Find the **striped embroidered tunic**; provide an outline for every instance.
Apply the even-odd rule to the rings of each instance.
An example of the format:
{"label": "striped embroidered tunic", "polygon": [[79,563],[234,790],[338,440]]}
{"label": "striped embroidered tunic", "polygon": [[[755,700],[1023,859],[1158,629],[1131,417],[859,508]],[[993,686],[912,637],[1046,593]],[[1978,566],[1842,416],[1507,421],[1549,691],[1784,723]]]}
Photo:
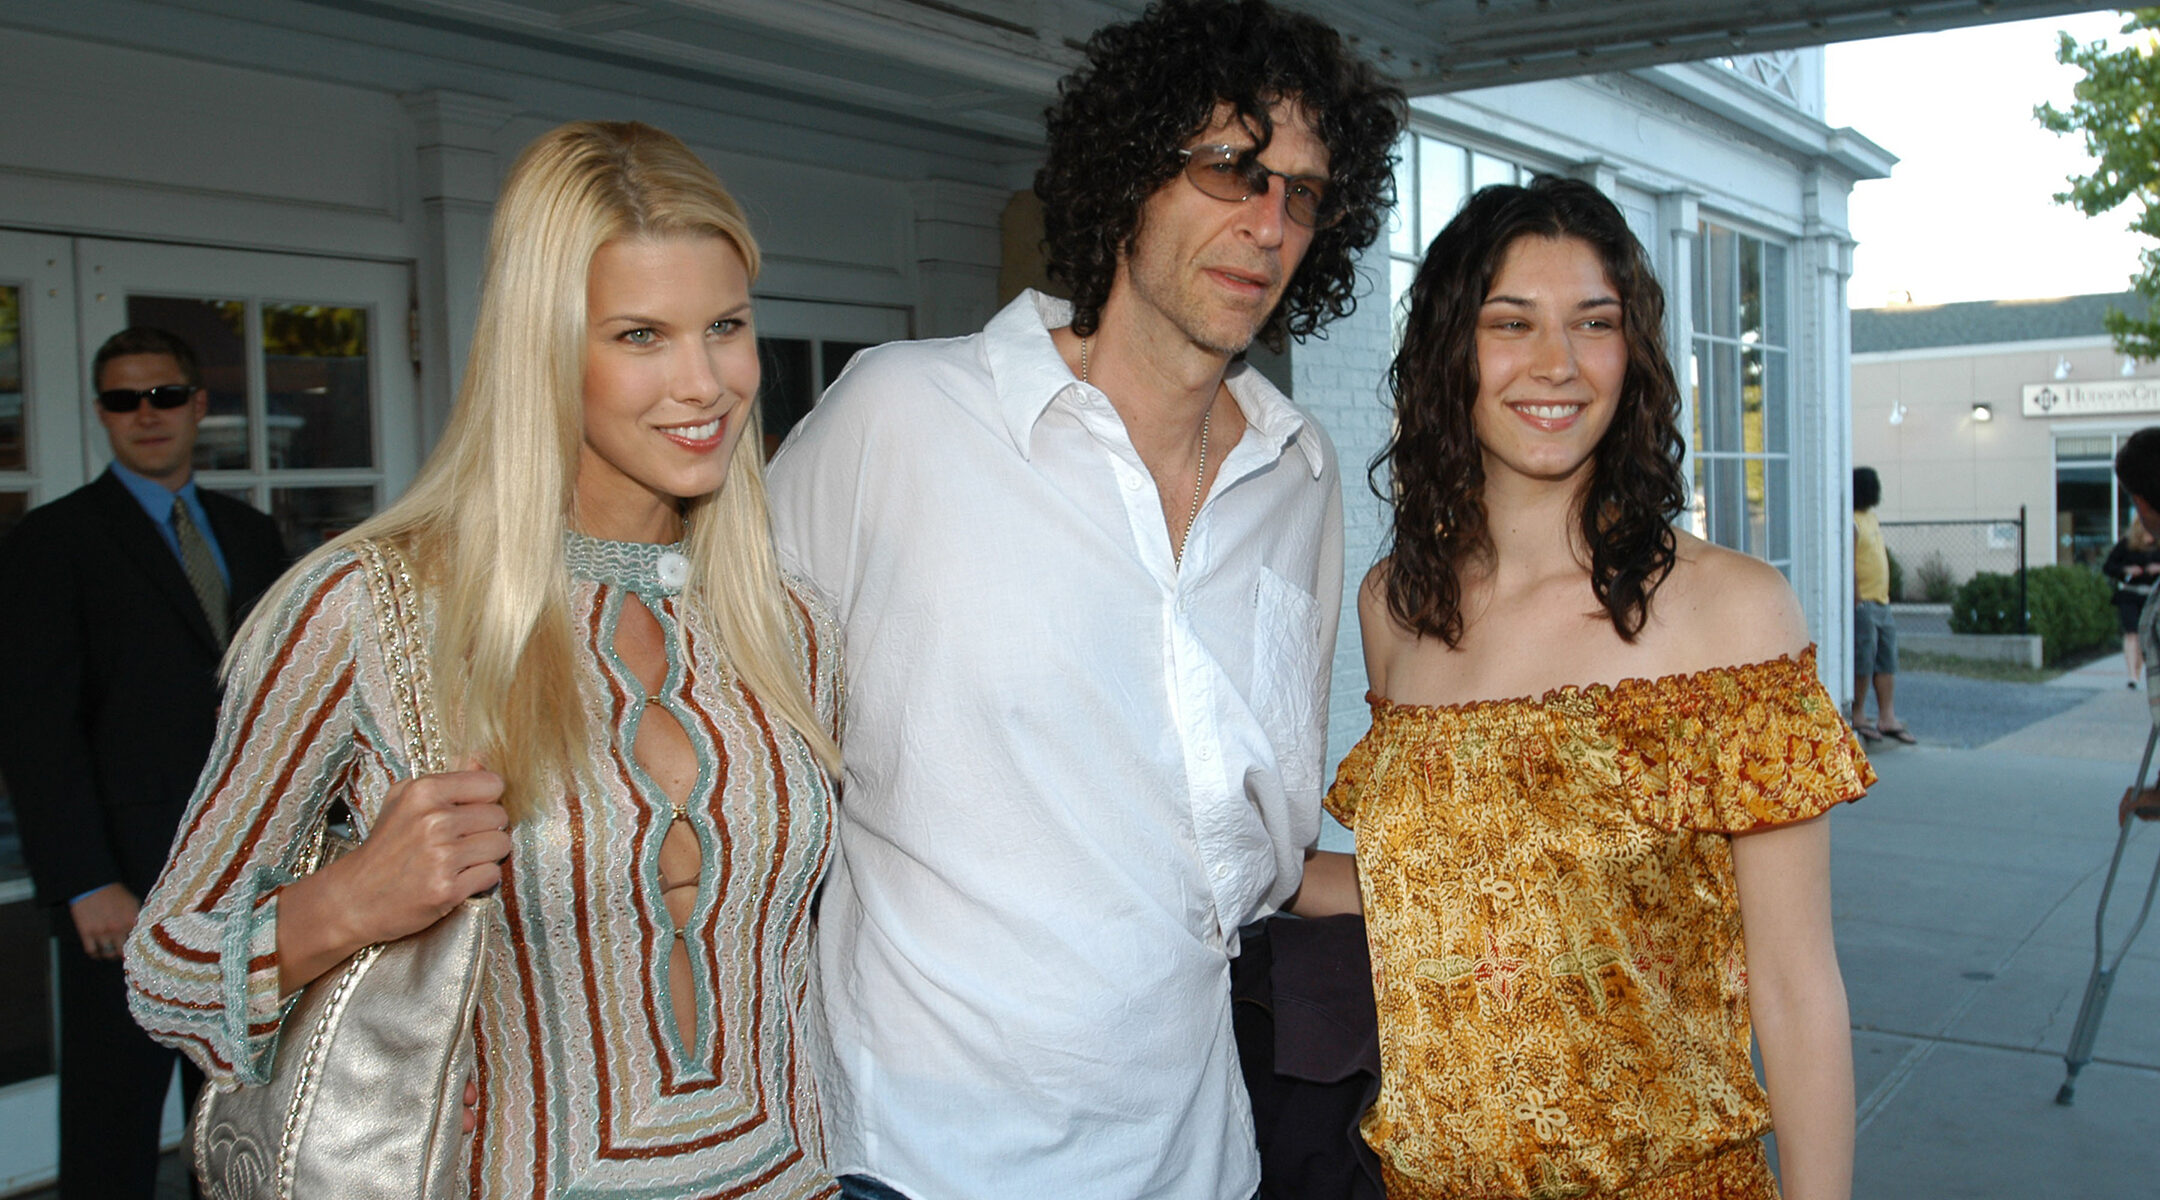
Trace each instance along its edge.
{"label": "striped embroidered tunic", "polygon": [[[478,1024],[479,1129],[470,1149],[475,1197],[828,1197],[837,1190],[825,1167],[816,1087],[807,1066],[819,1026],[806,1008],[812,897],[826,867],[835,804],[829,780],[803,742],[738,684],[713,633],[678,595],[681,559],[661,561],[669,548],[569,537],[581,694],[595,752],[565,794],[513,828],[499,926],[485,973]],[[330,800],[346,797],[363,832],[379,812],[387,787],[412,772],[362,574],[353,555],[319,560],[277,614],[268,661],[244,663],[227,694],[216,743],[165,874],[148,898],[126,954],[132,1008],[152,1036],[186,1050],[221,1087],[261,1081],[277,1054],[281,1018],[276,941],[278,894]],[[630,751],[649,710],[665,710],[690,738],[699,773],[683,814],[702,854],[695,899],[679,929],[662,899],[661,845],[677,813]],[[837,639],[824,612],[799,601],[798,652],[820,717],[837,719]],[[651,697],[616,651],[616,624],[633,596],[656,616],[667,650],[665,683]],[[678,1026],[669,975],[688,961],[695,1018]]]}

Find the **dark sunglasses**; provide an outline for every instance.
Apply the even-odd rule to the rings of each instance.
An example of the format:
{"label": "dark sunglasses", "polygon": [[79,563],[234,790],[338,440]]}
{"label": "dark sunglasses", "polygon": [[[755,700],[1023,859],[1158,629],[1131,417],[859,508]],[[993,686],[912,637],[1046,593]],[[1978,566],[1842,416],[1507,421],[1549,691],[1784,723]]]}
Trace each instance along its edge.
{"label": "dark sunglasses", "polygon": [[1185,161],[1184,176],[1203,193],[1223,201],[1238,202],[1268,192],[1271,177],[1283,179],[1285,190],[1285,211],[1292,220],[1310,229],[1326,229],[1344,216],[1339,207],[1330,204],[1330,181],[1323,176],[1291,175],[1269,169],[1259,163],[1254,148],[1240,149],[1225,145],[1208,145],[1183,149],[1177,152]]}
{"label": "dark sunglasses", "polygon": [[142,400],[147,399],[154,409],[169,410],[188,403],[197,389],[189,385],[174,385],[162,385],[142,390],[121,388],[109,389],[98,393],[97,402],[104,410],[116,414],[134,413]]}

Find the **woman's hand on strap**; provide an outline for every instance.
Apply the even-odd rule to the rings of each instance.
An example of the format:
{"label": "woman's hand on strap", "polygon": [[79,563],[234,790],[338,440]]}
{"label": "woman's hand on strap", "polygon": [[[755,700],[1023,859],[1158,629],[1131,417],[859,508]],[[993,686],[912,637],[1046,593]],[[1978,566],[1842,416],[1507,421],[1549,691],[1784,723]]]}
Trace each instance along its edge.
{"label": "woman's hand on strap", "polygon": [[400,938],[428,928],[458,904],[502,881],[501,863],[511,848],[502,796],[505,782],[492,772],[471,767],[399,782],[390,786],[375,824],[359,849],[281,891],[277,937],[282,990],[289,992],[306,984],[361,947]]}

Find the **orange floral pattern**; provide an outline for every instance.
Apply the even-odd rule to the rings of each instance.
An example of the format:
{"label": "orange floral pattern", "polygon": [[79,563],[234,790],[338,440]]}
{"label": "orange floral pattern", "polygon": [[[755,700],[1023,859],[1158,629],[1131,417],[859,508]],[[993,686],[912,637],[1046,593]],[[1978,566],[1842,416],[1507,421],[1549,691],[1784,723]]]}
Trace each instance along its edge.
{"label": "orange floral pattern", "polygon": [[[1355,835],[1381,1030],[1382,1090],[1362,1129],[1382,1159],[1392,1200],[1437,1200],[1442,1197],[1775,1196],[1769,1175],[1738,1153],[1769,1129],[1769,1108],[1751,1066],[1744,952],[1728,835],[1810,818],[1863,793],[1875,776],[1818,678],[1812,647],[1798,656],[1680,676],[1557,690],[1535,699],[1410,707],[1372,696],[1373,728],[1342,763],[1327,806]],[[1685,1187],[1695,1175],[1720,1181],[1713,1192]]]}

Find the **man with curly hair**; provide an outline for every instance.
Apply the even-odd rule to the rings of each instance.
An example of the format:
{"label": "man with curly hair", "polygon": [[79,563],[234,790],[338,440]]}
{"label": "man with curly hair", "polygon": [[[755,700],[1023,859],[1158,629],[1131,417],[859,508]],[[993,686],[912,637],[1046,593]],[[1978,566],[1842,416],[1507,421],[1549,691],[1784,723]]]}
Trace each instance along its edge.
{"label": "man with curly hair", "polygon": [[834,1055],[824,1081],[832,1165],[848,1196],[956,1200],[1249,1200],[1259,1168],[1232,1028],[1227,976],[1240,925],[1293,902],[1318,825],[1327,687],[1343,581],[1340,485],[1326,433],[1240,358],[1250,342],[1306,335],[1353,309],[1356,260],[1384,220],[1404,101],[1320,22],[1252,0],[1164,0],[1134,21],[1100,30],[1047,115],[1048,155],[1038,176],[1050,270],[1072,301],[1025,292],[972,338],[890,345],[859,356],[782,449],[770,472],[775,529],[785,559],[831,601],[845,628],[848,689],[840,856],[821,902],[821,975]]}

